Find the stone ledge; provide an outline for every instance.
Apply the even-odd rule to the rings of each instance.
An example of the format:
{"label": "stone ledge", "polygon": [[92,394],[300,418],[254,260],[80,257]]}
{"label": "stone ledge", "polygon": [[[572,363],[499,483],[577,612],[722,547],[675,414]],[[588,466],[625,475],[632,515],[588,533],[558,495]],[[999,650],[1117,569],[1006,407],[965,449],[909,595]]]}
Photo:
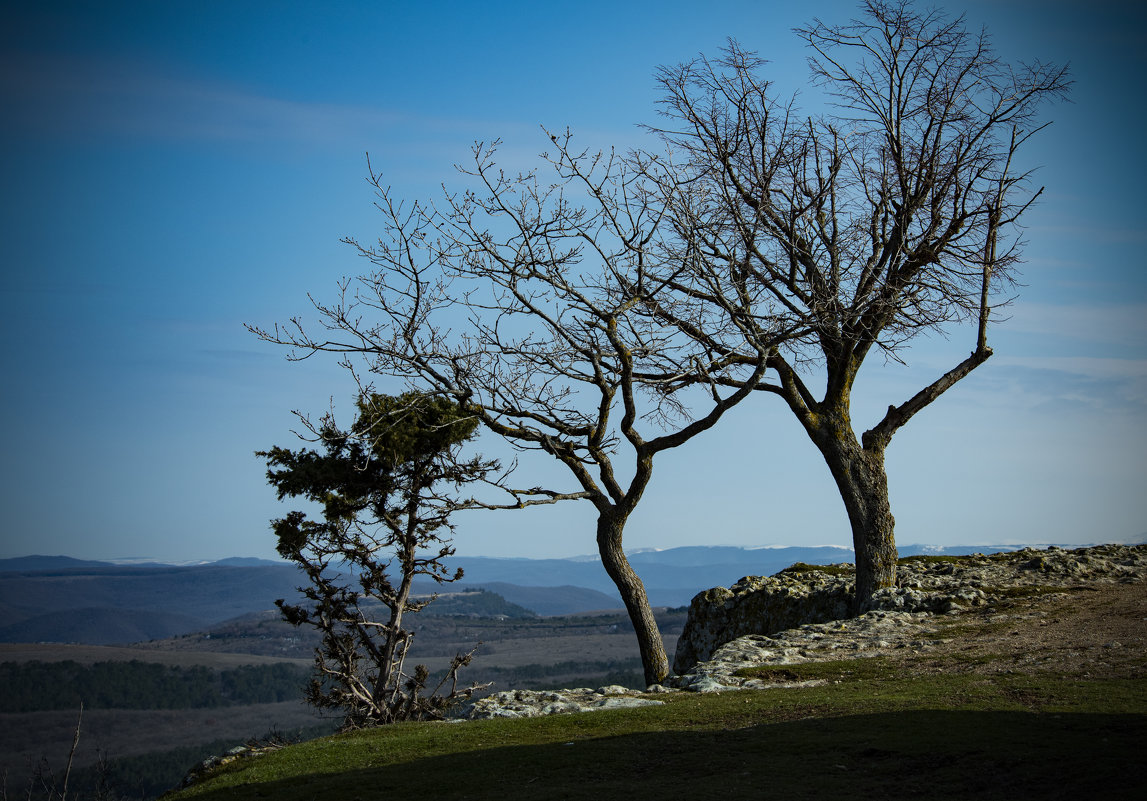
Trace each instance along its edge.
{"label": "stone ledge", "polygon": [[[734,675],[742,668],[868,657],[905,649],[920,653],[945,641],[936,638],[940,620],[991,604],[1013,594],[1147,580],[1147,546],[1107,545],[1068,551],[1057,548],[1040,551],[1032,549],[990,556],[976,555],[950,560],[911,560],[898,569],[898,586],[878,592],[875,609],[857,617],[805,623],[777,632],[743,634],[720,643],[705,660],[699,661],[666,683],[683,690],[703,692],[799,686],[803,684],[764,683]],[[825,589],[830,598],[851,579],[838,573],[817,575],[813,571],[804,573],[811,593]],[[778,574],[782,590],[765,602],[766,606],[784,597],[808,614],[822,607],[815,601],[801,607],[802,592],[793,592],[792,574]],[[745,592],[769,592],[771,579],[747,578],[734,586]],[[711,622],[719,620],[738,593],[724,589],[728,595],[719,608],[701,608]],[[697,607],[714,597],[709,590],[693,600]],[[709,630],[705,635],[715,641],[725,636],[720,630]],[[690,623],[694,622],[694,608],[690,609]]]}
{"label": "stone ledge", "polygon": [[[897,568],[897,586],[878,591],[870,607],[874,611],[953,615],[963,609],[986,605],[1014,590],[1035,585],[1064,588],[1075,584],[1142,580],[1147,574],[1147,546],[1106,545],[1072,550],[1052,547],[1046,550],[1026,549],[1009,553],[946,558],[910,558]],[[717,587],[698,594],[691,603],[687,622],[678,643],[673,666],[677,674],[689,673],[699,663],[714,659],[722,646],[746,635],[774,635],[806,625],[849,619],[854,586],[853,565],[841,564],[779,573],[770,577],[746,576],[730,588]]]}
{"label": "stone ledge", "polygon": [[451,719],[456,720],[473,720],[499,718],[517,718],[586,712],[604,709],[631,708],[646,706],[663,705],[662,701],[641,697],[639,692],[619,685],[610,685],[593,690],[588,688],[579,688],[549,691],[512,690],[495,693],[467,704]]}

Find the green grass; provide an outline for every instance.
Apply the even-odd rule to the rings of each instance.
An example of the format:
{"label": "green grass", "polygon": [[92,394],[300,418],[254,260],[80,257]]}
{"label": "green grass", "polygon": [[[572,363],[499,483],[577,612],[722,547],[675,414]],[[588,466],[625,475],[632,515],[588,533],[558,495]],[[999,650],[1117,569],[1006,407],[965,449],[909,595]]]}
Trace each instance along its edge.
{"label": "green grass", "polygon": [[1063,680],[1048,676],[905,675],[894,662],[877,658],[784,666],[794,677],[827,679],[829,684],[811,688],[662,696],[665,706],[534,719],[400,725],[324,738],[223,767],[209,779],[170,798],[185,799],[281,799],[285,801],[395,799],[627,799],[839,798],[1014,799],[1142,798],[1147,786],[1138,765],[1147,735],[1147,683],[1140,680]]}

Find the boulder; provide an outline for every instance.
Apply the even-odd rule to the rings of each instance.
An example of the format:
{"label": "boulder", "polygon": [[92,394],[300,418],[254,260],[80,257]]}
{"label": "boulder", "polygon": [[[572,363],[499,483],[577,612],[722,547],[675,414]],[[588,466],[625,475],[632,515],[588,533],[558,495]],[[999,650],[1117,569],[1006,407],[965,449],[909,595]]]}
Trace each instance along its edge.
{"label": "boulder", "polygon": [[745,577],[730,588],[718,587],[699,593],[691,602],[687,621],[678,642],[673,667],[676,674],[684,674],[698,662],[708,660],[720,646],[748,634],[770,635],[805,624],[843,619],[850,614],[854,584],[852,575],[839,567],[830,571],[783,572],[771,577]]}
{"label": "boulder", "polygon": [[[630,708],[642,706],[661,705],[662,701],[641,697],[639,692],[617,685],[610,685],[596,690],[585,688],[566,689],[558,691],[511,690],[495,693],[467,704],[457,714],[456,720],[472,720],[498,718],[521,718],[585,712],[606,709]],[[660,692],[667,692],[667,688],[661,688]]]}

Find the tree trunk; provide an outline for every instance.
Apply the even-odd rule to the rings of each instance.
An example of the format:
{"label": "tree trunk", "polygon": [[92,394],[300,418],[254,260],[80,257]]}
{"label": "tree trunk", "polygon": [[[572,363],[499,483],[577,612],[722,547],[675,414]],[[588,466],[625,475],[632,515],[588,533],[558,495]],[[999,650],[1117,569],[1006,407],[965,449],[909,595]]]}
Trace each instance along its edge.
{"label": "tree trunk", "polygon": [[599,514],[597,534],[599,553],[604,567],[620,593],[636,632],[643,667],[646,686],[662,683],[669,674],[669,665],[660,633],[642,582],[630,565],[622,549],[622,535],[625,521],[622,515],[603,513]]}
{"label": "tree trunk", "polygon": [[410,596],[414,574],[413,562],[416,554],[413,532],[417,520],[412,514],[409,518],[407,537],[403,540],[400,558],[402,576],[399,586],[392,597],[384,600],[390,610],[390,617],[384,632],[384,638],[381,657],[378,661],[378,674],[373,693],[373,700],[378,711],[391,713],[394,698],[391,691],[399,685],[394,675],[397,666],[395,657],[402,633],[402,626],[405,609]]}
{"label": "tree trunk", "polygon": [[894,518],[890,509],[883,448],[862,448],[845,416],[825,416],[823,424],[814,432],[810,431],[836,482],[851,524],[856,567],[856,585],[855,612],[865,611],[877,589],[893,586],[896,574],[897,554],[894,535]]}
{"label": "tree trunk", "polygon": [[393,699],[388,697],[394,677],[395,656],[400,636],[404,609],[409,595],[409,582],[404,580],[399,592],[390,605],[390,617],[385,631],[381,657],[378,661],[378,673],[373,692],[373,700],[378,712],[389,711]]}

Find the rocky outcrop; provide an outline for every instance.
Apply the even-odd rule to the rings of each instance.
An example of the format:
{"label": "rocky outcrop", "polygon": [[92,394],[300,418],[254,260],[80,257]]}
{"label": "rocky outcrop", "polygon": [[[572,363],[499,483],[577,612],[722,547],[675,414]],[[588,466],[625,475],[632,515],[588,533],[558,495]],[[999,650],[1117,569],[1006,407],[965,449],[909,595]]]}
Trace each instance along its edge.
{"label": "rocky outcrop", "polygon": [[687,621],[678,642],[673,667],[677,674],[685,673],[698,662],[708,660],[721,645],[746,635],[755,634],[769,635],[807,623],[845,618],[849,612],[854,584],[851,571],[842,566],[832,566],[822,571],[802,572],[783,572],[771,577],[745,577],[730,588],[716,587],[698,594],[691,602]]}
{"label": "rocky outcrop", "polygon": [[815,686],[823,681],[788,682],[745,678],[737,675],[744,668],[787,665],[813,661],[836,660],[874,656],[892,649],[909,648],[916,650],[927,648],[929,643],[923,638],[933,630],[926,623],[935,616],[922,612],[872,611],[858,617],[823,623],[807,624],[773,635],[745,635],[719,647],[708,660],[697,663],[682,675],[670,677],[667,682],[672,688],[703,693],[742,689],[780,689],[797,686]]}
{"label": "rocky outcrop", "polygon": [[[1147,573],[1147,546],[1107,545],[1081,549],[1025,549],[1008,553],[959,557],[911,557],[898,567],[897,586],[878,591],[869,609],[873,612],[917,614],[942,614],[985,604],[1021,586],[1066,586],[1081,582],[1102,582],[1141,578]],[[771,577],[746,577],[730,588],[717,587],[694,597],[674,658],[674,672],[687,675],[699,663],[716,659],[721,647],[747,635],[769,637],[807,625],[848,619],[854,585],[852,565],[811,566],[797,565]]]}
{"label": "rocky outcrop", "polygon": [[[988,556],[948,557],[918,557],[907,560],[898,569],[898,586],[878,593],[877,608],[857,617],[806,623],[776,633],[743,635],[718,645],[710,655],[667,681],[674,688],[698,692],[716,692],[738,689],[774,689],[811,684],[748,679],[736,674],[744,668],[866,657],[905,651],[920,652],[935,647],[941,620],[971,608],[992,605],[1009,597],[1048,594],[1105,584],[1147,581],[1147,545],[1131,546],[1108,545],[1074,550],[1051,548],[1045,551],[1032,549]],[[797,571],[807,578],[809,587],[830,597],[839,585],[848,581],[836,565],[824,576],[816,576],[814,571]],[[799,608],[817,614],[816,602],[806,602],[798,591],[795,595]],[[774,586],[767,582],[742,581],[736,586]],[[786,588],[791,587],[791,574],[781,574]],[[711,639],[721,639],[720,632],[710,631]]]}
{"label": "rocky outcrop", "polygon": [[1108,546],[1072,550],[1030,549],[986,556],[908,558],[899,566],[897,586],[879,591],[869,612],[850,617],[853,582],[852,565],[796,566],[771,577],[747,577],[729,589],[718,587],[695,596],[674,665],[678,674],[642,693],[618,686],[551,691],[514,690],[497,693],[467,705],[457,714],[460,720],[502,717],[526,717],[658,704],[651,694],[679,691],[712,692],[739,689],[780,689],[819,683],[752,679],[736,675],[742,668],[872,656],[901,649],[924,650],[933,647],[940,617],[991,604],[1005,597],[1093,584],[1147,580],[1147,546]]}
{"label": "rocky outcrop", "polygon": [[184,789],[211,775],[217,768],[231,764],[239,760],[261,756],[272,751],[278,750],[285,746],[286,742],[264,743],[251,742],[229,749],[225,754],[212,756],[191,768],[183,779],[178,789]]}
{"label": "rocky outcrop", "polygon": [[598,689],[580,688],[556,691],[511,690],[495,693],[470,703],[461,709],[454,720],[475,720],[479,719],[535,717],[558,714],[655,705],[662,705],[661,701],[640,697],[640,692],[618,685],[610,685]]}

